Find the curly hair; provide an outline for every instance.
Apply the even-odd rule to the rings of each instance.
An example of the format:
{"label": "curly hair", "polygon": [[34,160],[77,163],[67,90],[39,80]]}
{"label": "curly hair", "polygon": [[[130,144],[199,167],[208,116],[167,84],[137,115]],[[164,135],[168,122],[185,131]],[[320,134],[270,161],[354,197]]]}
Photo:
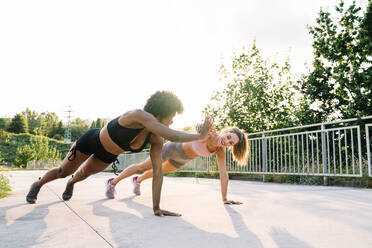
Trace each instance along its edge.
{"label": "curly hair", "polygon": [[243,166],[249,156],[249,142],[246,134],[240,129],[236,127],[226,127],[220,132],[223,133],[229,132],[233,133],[237,135],[239,139],[238,143],[233,146],[232,148],[232,152],[234,160],[241,166]]}
{"label": "curly hair", "polygon": [[183,112],[183,105],[179,98],[173,93],[169,91],[157,91],[148,99],[145,106],[144,105],[144,110],[149,113],[150,113],[156,117],[165,118],[173,115],[177,113],[180,114]]}

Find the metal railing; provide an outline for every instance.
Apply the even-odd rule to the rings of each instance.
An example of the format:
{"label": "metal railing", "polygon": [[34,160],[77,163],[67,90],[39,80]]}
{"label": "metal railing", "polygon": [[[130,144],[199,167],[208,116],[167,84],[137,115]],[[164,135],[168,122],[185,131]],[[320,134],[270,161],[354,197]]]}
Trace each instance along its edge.
{"label": "metal railing", "polygon": [[[368,170],[369,176],[372,176],[371,153],[371,135],[372,123],[365,124],[366,144],[366,150],[362,146],[362,137],[360,125],[346,126],[339,126],[351,122],[372,120],[372,116],[366,117],[335,121],[281,129],[273,130],[249,134],[250,154],[249,158],[244,166],[239,166],[233,160],[231,152],[227,148],[226,165],[229,173],[262,174],[306,175],[323,176],[361,177],[363,174],[363,166],[362,157],[368,158]],[[209,172],[213,173],[218,172],[218,168],[215,155],[208,157],[199,157],[190,161],[179,170],[183,172]],[[120,161],[119,170],[125,169],[128,165],[139,163],[145,160],[149,155],[149,150],[139,153],[126,154],[118,156]],[[361,156],[364,150],[367,156]]]}
{"label": "metal railing", "polygon": [[366,130],[366,140],[367,156],[368,166],[369,176],[372,177],[372,164],[371,159],[372,161],[371,155],[372,157],[370,146],[371,148],[371,141],[370,137],[372,134],[370,131],[372,128],[372,124],[367,124],[365,128]]}
{"label": "metal railing", "polygon": [[54,161],[38,160],[34,160],[32,161],[28,161],[27,164],[26,169],[49,169],[51,168],[60,166],[60,165],[62,161]]}
{"label": "metal railing", "polygon": [[250,150],[251,154],[246,167],[246,173],[273,174],[313,175],[316,176],[362,176],[361,142],[360,137],[360,130],[359,126],[344,127],[327,129],[321,128],[321,130],[309,131],[279,135],[265,136],[257,138],[253,138],[249,140],[251,146]]}

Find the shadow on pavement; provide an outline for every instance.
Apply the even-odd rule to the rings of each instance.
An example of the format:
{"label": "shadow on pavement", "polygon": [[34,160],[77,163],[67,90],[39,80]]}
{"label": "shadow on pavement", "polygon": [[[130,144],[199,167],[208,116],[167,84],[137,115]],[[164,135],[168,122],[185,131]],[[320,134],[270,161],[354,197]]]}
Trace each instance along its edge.
{"label": "shadow on pavement", "polygon": [[9,247],[29,247],[42,244],[44,242],[39,240],[39,239],[46,229],[47,225],[44,219],[49,213],[49,207],[55,204],[61,203],[61,201],[56,201],[51,203],[45,204],[35,204],[33,209],[26,214],[8,222],[6,220],[6,216],[7,212],[13,209],[24,206],[31,206],[30,204],[26,203],[12,205],[0,208],[0,240],[2,248]]}
{"label": "shadow on pavement", "polygon": [[181,217],[157,217],[152,214],[152,208],[133,201],[134,196],[120,201],[124,203],[129,208],[135,212],[130,213],[113,209],[104,205],[107,200],[105,199],[92,202],[90,204],[93,208],[93,214],[109,218],[110,232],[115,243],[114,246],[121,247],[160,247],[164,248],[171,247],[216,247],[247,247],[254,248],[263,246],[258,237],[249,231],[242,220],[240,215],[234,213],[234,210],[230,209],[228,211],[233,221],[239,237],[233,237],[218,233],[212,233],[201,229],[193,225],[186,221]]}

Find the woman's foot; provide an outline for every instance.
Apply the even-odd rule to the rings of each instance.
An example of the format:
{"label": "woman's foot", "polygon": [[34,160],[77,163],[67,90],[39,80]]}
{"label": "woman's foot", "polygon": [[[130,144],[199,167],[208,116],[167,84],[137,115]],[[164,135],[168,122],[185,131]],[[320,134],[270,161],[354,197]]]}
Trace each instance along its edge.
{"label": "woman's foot", "polygon": [[114,199],[115,197],[116,192],[115,190],[115,186],[111,184],[111,181],[115,178],[111,178],[107,180],[106,185],[106,197],[110,199]]}
{"label": "woman's foot", "polygon": [[142,194],[140,192],[140,183],[137,182],[137,180],[138,176],[134,176],[133,178],[132,176],[132,183],[134,188],[133,189],[133,193],[137,195],[138,195]]}
{"label": "woman's foot", "polygon": [[73,193],[74,184],[72,184],[68,182],[65,189],[64,194],[63,192],[62,198],[64,201],[68,201],[72,197]]}
{"label": "woman's foot", "polygon": [[29,191],[26,197],[26,201],[31,204],[34,204],[36,202],[37,198],[37,196],[41,187],[38,186],[38,181],[34,182],[31,186]]}

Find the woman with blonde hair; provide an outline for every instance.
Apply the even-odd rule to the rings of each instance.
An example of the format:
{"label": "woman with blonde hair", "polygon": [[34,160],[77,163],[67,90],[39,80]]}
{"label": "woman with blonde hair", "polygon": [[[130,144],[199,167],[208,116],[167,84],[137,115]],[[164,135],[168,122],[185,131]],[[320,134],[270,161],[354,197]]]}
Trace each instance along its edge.
{"label": "woman with blonde hair", "polygon": [[[249,153],[249,145],[247,135],[240,129],[236,127],[225,127],[218,135],[212,127],[207,139],[199,141],[194,141],[182,143],[172,142],[168,142],[163,146],[162,155],[162,167],[163,173],[169,173],[177,171],[179,169],[189,161],[200,156],[210,156],[215,153],[220,174],[222,200],[224,204],[243,204],[240,202],[227,199],[228,175],[226,168],[226,151],[225,147],[231,149],[235,161],[240,165],[244,165]],[[152,177],[153,173],[152,169],[152,162],[150,158],[148,158],[141,163],[132,165],[125,169],[118,177],[108,179],[106,183],[106,196],[109,198],[114,198],[116,193],[115,188],[116,184],[125,178],[139,172],[145,172],[141,175],[132,177],[132,182],[134,187],[133,191],[136,195],[140,195],[140,183],[145,180]]]}

